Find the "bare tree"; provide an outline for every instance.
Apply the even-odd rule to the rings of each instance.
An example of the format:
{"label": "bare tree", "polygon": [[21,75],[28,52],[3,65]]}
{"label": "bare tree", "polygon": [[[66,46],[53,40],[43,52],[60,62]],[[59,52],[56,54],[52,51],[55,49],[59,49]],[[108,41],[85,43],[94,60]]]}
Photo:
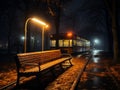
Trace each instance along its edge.
{"label": "bare tree", "polygon": [[107,8],[112,20],[112,32],[113,40],[113,44],[114,58],[114,62],[116,63],[118,59],[119,51],[118,42],[118,38],[117,31],[118,33],[117,28],[116,17],[117,19],[116,14],[116,4],[117,0],[111,0],[111,2],[112,6],[110,6],[110,1],[109,3],[110,0],[104,0],[105,3]]}

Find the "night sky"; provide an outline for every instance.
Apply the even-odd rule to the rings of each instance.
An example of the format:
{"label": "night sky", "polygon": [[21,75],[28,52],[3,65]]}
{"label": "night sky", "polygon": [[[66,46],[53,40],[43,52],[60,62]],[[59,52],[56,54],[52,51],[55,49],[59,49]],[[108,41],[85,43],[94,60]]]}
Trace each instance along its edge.
{"label": "night sky", "polygon": [[[93,1],[87,0],[73,0],[72,3],[70,3],[67,5],[65,10],[64,11],[64,16],[68,17],[67,18],[63,17],[64,18],[60,21],[62,21],[65,23],[61,23],[61,30],[65,30],[64,29],[68,30],[72,28],[73,32],[75,29],[76,33],[77,33],[81,36],[87,38],[85,39],[89,39],[92,43],[94,40],[95,39],[99,39],[100,41],[99,45],[98,46],[99,49],[103,49],[106,50],[108,49],[108,45],[112,43],[108,41],[112,41],[112,39],[108,37],[111,26],[111,20],[110,16],[107,11],[108,11],[103,0],[91,0]],[[118,27],[117,25],[118,33],[120,34],[119,30],[120,24],[120,19],[119,15],[120,17],[120,11],[119,13],[120,8],[120,6],[119,8],[120,3],[118,0],[117,2],[116,10],[117,16],[117,21]],[[119,34],[118,36],[120,36]],[[64,28],[65,27],[67,28]]]}
{"label": "night sky", "polygon": [[[75,32],[76,33],[80,36],[90,40],[92,43],[94,39],[98,39],[100,40],[100,44],[98,45],[98,49],[102,49],[107,50],[108,48],[108,41],[111,39],[107,36],[109,35],[109,30],[111,26],[111,19],[108,13],[105,5],[103,1],[104,0],[72,0],[64,5],[62,6],[65,7],[61,10],[60,27],[60,32],[71,31]],[[11,27],[12,31],[12,34],[11,32],[12,37],[9,38],[12,39],[17,37],[15,36],[19,36],[19,37],[23,35],[23,31],[24,23],[23,23],[25,15],[24,11],[25,11],[24,3],[22,1],[18,0],[17,5],[18,3],[18,6],[16,5],[14,0],[4,0],[0,5],[0,43],[6,43],[7,41],[8,36],[8,32]],[[117,1],[117,24],[118,34],[120,37],[120,31],[119,33],[120,25],[120,5],[120,1],[118,0]],[[55,31],[52,19],[51,22],[50,22],[53,27],[51,27],[51,29],[50,33],[54,33]],[[28,7],[34,8],[32,5]],[[37,15],[41,17],[43,15]],[[13,17],[13,19],[11,18],[9,17]],[[21,7],[23,8],[18,8]]]}

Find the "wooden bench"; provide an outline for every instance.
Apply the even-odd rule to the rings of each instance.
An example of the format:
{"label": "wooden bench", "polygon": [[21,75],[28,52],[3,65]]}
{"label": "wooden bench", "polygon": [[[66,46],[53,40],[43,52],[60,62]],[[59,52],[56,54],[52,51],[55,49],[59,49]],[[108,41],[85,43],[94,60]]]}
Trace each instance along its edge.
{"label": "wooden bench", "polygon": [[72,65],[70,59],[71,61],[72,56],[71,58],[71,55],[67,54],[62,54],[60,50],[59,49],[57,50],[52,50],[37,52],[21,53],[16,55],[16,59],[17,75],[17,81],[16,85],[19,85],[20,77],[28,77],[34,75],[39,76],[41,72],[41,71],[51,68],[56,65],[60,64],[66,61],[69,61],[69,64]]}

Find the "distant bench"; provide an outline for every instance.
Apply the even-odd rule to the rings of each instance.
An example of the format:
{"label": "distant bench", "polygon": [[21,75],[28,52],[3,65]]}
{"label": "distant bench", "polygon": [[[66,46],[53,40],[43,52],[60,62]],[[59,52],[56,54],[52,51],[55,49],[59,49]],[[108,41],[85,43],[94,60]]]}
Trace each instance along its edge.
{"label": "distant bench", "polygon": [[57,50],[52,50],[37,52],[21,53],[16,55],[16,59],[17,73],[17,81],[16,85],[19,85],[20,77],[28,77],[34,75],[39,76],[41,71],[51,68],[54,66],[55,66],[62,63],[66,61],[69,61],[69,64],[72,65],[70,59],[71,61],[72,56],[71,58],[71,55],[67,54],[62,54],[60,50],[59,49]]}

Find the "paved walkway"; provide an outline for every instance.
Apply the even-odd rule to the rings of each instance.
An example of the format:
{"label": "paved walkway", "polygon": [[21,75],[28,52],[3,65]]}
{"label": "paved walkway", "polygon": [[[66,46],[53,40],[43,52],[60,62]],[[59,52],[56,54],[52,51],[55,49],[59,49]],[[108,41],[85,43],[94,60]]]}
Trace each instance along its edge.
{"label": "paved walkway", "polygon": [[79,82],[78,86],[77,86],[76,90],[119,90],[118,88],[119,84],[117,82],[115,78],[110,70],[110,66],[112,62],[112,58],[109,57],[109,54],[102,51],[96,51],[98,50],[94,51],[93,51],[92,55],[93,53],[93,55],[83,75]]}

